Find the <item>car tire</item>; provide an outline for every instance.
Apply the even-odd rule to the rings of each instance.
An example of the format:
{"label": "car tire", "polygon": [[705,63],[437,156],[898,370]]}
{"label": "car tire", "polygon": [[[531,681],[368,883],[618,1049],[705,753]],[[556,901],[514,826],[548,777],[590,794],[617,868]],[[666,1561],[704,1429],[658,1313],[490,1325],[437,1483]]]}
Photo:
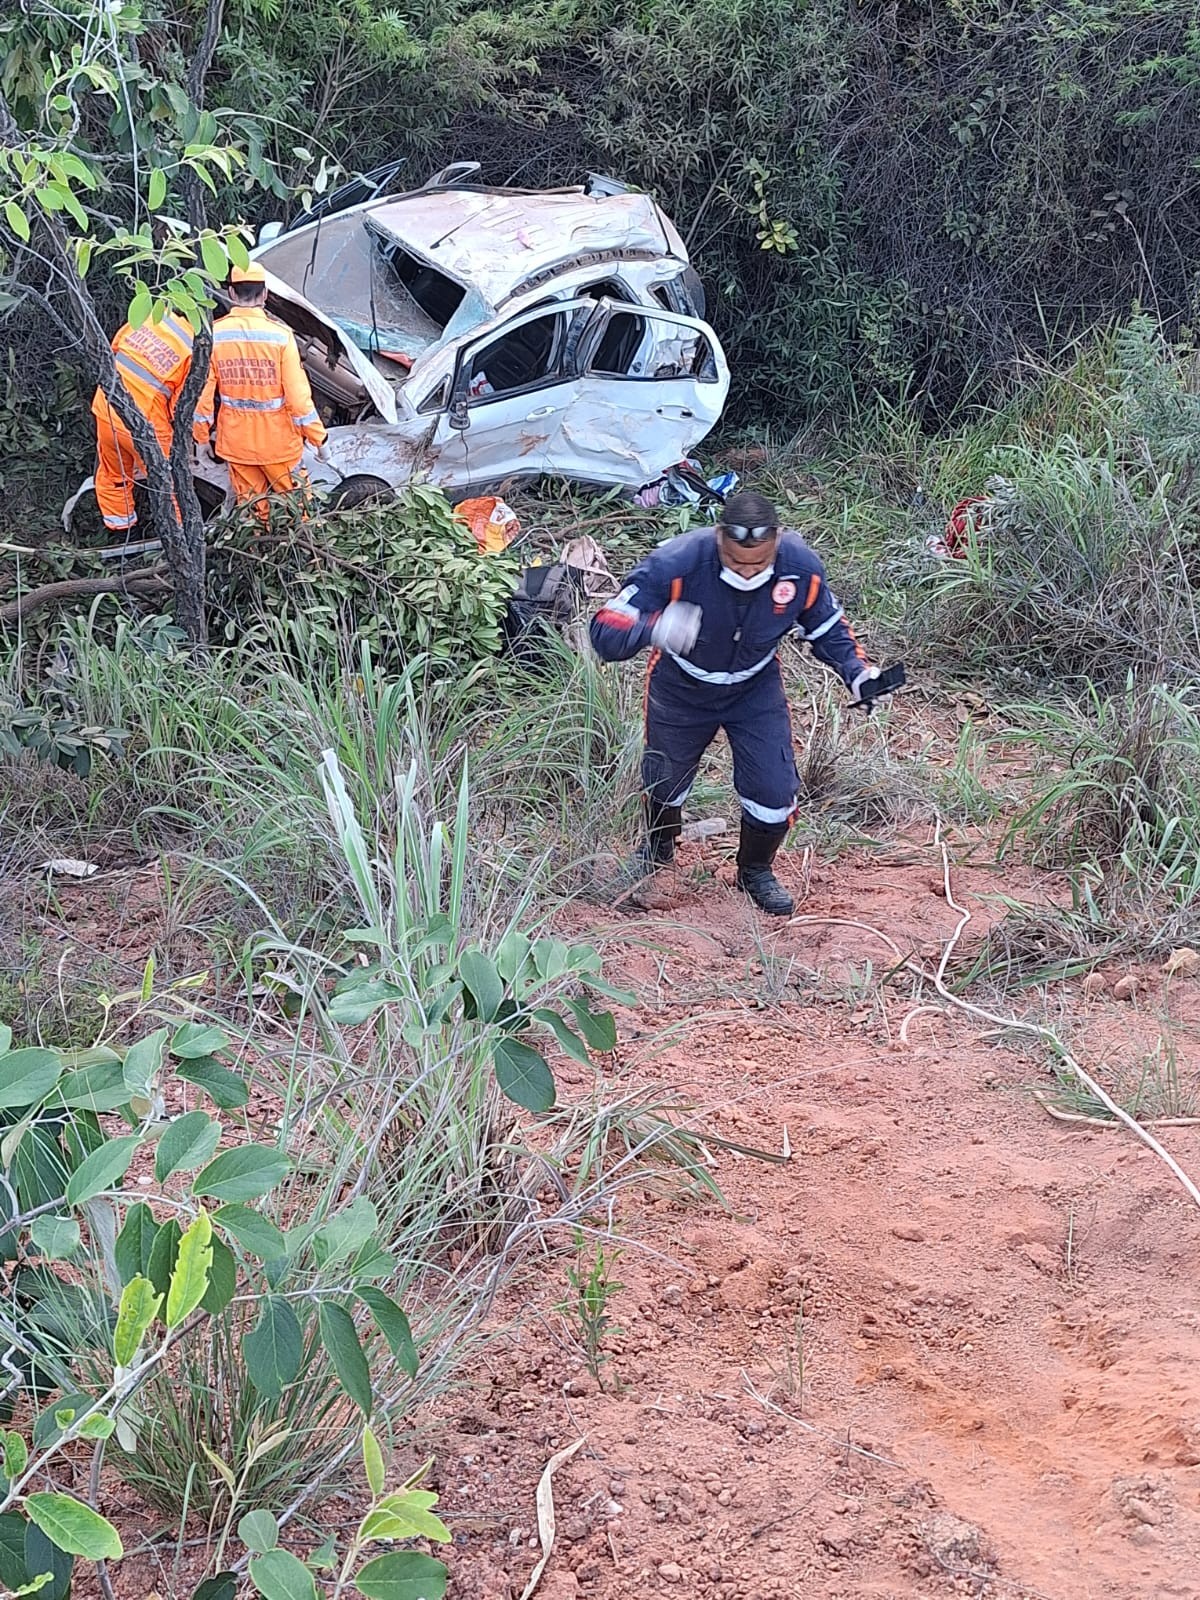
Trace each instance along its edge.
{"label": "car tire", "polygon": [[368,474],[354,474],[343,479],[326,498],[326,510],[346,510],[387,505],[397,498],[394,490],[384,479]]}

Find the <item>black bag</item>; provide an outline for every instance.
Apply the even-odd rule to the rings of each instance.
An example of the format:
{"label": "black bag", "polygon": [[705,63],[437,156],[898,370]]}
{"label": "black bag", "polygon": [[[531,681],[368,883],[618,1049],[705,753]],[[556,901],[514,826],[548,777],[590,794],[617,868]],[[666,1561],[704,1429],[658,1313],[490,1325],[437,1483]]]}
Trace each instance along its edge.
{"label": "black bag", "polygon": [[579,569],[561,564],[525,568],[522,572],[512,599],[508,603],[503,628],[506,651],[526,666],[535,667],[545,657],[545,636],[548,631],[561,632],[575,619],[585,598],[585,573]]}

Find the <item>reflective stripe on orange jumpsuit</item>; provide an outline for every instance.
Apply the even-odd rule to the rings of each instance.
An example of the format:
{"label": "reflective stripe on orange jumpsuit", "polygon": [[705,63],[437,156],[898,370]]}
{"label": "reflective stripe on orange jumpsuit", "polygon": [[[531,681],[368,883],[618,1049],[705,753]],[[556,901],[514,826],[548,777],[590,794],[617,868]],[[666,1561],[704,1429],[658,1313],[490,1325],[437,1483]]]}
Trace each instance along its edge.
{"label": "reflective stripe on orange jumpsuit", "polygon": [[[125,323],[111,342],[118,374],[133,402],[153,427],[164,455],[171,450],[174,404],[191,368],[193,337],[191,328],[181,319],[168,313],[158,325],[147,323],[136,329]],[[106,528],[121,532],[137,524],[133,496],[134,481],[145,479],[145,467],[130,434],[100,387],[96,390],[91,409],[96,420],[98,461],[95,476],[95,491]],[[193,432],[199,443],[208,435],[194,425]]]}
{"label": "reflective stripe on orange jumpsuit", "polygon": [[293,333],[258,307],[236,306],[215,325],[209,378],[197,409],[197,421],[206,430],[212,421],[215,391],[221,395],[216,427],[216,452],[228,463],[235,495],[239,503],[256,498],[255,513],[265,522],[268,512],[267,502],[260,497],[268,492],[285,492],[296,487],[294,471],[302,456],[304,440],[318,448],[326,439],[326,429],[316,410]]}

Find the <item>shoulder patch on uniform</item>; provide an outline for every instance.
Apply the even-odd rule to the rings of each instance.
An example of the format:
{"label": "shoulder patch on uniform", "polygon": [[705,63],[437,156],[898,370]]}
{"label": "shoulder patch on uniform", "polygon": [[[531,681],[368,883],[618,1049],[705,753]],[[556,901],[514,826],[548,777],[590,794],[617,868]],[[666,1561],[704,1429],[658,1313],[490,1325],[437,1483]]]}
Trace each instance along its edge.
{"label": "shoulder patch on uniform", "polygon": [[789,604],[795,599],[797,592],[796,584],[790,579],[784,578],[777,582],[772,591],[772,599],[775,605],[785,606]]}

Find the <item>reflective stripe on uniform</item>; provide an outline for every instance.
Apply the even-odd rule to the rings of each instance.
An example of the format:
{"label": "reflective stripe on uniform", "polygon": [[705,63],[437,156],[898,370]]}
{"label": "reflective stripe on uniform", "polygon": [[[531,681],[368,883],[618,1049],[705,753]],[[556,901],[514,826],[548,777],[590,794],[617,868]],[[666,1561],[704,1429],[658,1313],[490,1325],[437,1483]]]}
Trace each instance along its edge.
{"label": "reflective stripe on uniform", "polygon": [[189,351],[193,348],[194,336],[190,327],[182,323],[168,313],[164,316],[161,327],[167,329],[176,335],[186,346]]}
{"label": "reflective stripe on uniform", "polygon": [[236,410],[260,412],[272,412],[282,409],[285,400],[282,396],[263,400],[247,398],[238,398],[229,396],[222,393],[221,402],[223,407],[230,407]]}
{"label": "reflective stripe on uniform", "polygon": [[149,386],[165,396],[170,397],[172,391],[148,370],[134,357],[122,351],[116,354],[115,361],[117,367],[130,373],[136,380]]}
{"label": "reflective stripe on uniform", "polygon": [[319,420],[319,414],[315,409],[307,413],[294,419],[297,426],[308,426],[314,424]]}
{"label": "reflective stripe on uniform", "polygon": [[743,810],[756,821],[769,825],[786,823],[792,815],[796,802],[794,798],[788,806],[781,808],[767,808],[739,794],[738,798]]}
{"label": "reflective stripe on uniform", "polygon": [[751,668],[736,672],[711,672],[700,668],[680,656],[667,652],[673,662],[685,673],[702,682],[725,686],[738,684],[748,680],[763,670],[777,656],[774,648],[771,653]]}
{"label": "reflective stripe on uniform", "polygon": [[290,337],[289,331],[272,329],[254,330],[243,329],[221,330],[214,331],[214,344],[241,342],[252,343],[260,343],[278,346],[286,346]]}
{"label": "reflective stripe on uniform", "polygon": [[833,628],[838,622],[844,619],[844,611],[839,607],[832,616],[812,632],[807,633],[797,626],[797,631],[806,642],[812,642],[819,639]]}
{"label": "reflective stripe on uniform", "polygon": [[194,421],[199,423],[212,424],[214,420],[213,413],[204,413],[196,412],[194,416]]}
{"label": "reflective stripe on uniform", "polygon": [[104,515],[103,520],[106,528],[115,531],[124,531],[136,525],[137,518],[135,513],[131,513],[125,516]]}

